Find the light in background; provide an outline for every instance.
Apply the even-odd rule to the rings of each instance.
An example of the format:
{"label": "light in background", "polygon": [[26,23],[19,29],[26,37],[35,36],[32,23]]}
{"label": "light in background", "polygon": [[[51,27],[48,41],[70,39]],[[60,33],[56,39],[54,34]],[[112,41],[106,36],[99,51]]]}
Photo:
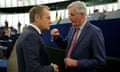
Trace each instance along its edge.
{"label": "light in background", "polygon": [[[0,13],[0,26],[4,26],[4,25],[5,20],[7,20],[9,24],[9,26],[12,26],[17,29],[17,25],[18,21],[20,21],[22,25],[21,26],[22,29],[26,23],[28,25],[30,23],[29,20],[29,14],[27,13],[21,13],[17,14],[17,13],[12,14],[8,14]],[[88,14],[93,13],[93,10],[97,8],[97,10],[98,8],[100,12],[102,12],[104,8],[106,11],[112,11],[114,6],[114,11],[118,9],[118,3],[110,3],[112,4],[99,5],[87,7],[87,14],[90,15]],[[68,18],[68,10],[64,9],[66,10],[57,10],[58,14],[57,13],[58,17],[61,17],[63,19]],[[51,13],[51,19],[52,23],[56,20],[55,15],[56,17],[56,11],[51,11],[50,15]],[[0,0],[0,6],[2,7],[6,6],[6,4],[2,4],[7,0]],[[14,3],[13,0],[12,0],[12,2],[14,4],[16,3]],[[17,0],[14,0],[15,2]],[[16,6],[14,5],[12,5],[12,6]],[[27,1],[29,0],[24,0]],[[38,1],[40,0],[35,0]],[[53,1],[51,0],[48,1]],[[54,1],[55,3],[55,0],[53,0]],[[9,6],[8,4],[7,6]],[[27,6],[27,3],[26,4]]]}
{"label": "light in background", "polygon": [[14,7],[27,6],[32,5],[45,4],[59,2],[64,1],[68,1],[66,0],[0,0],[0,5],[1,9],[3,7]]}

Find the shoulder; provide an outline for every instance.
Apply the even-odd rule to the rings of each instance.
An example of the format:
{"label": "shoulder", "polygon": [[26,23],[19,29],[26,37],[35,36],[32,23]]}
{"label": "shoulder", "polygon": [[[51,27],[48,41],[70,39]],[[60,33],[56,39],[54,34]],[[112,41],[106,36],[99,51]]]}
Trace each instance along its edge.
{"label": "shoulder", "polygon": [[19,41],[30,40],[34,40],[32,39],[36,40],[38,40],[36,39],[40,36],[39,35],[35,30],[29,29],[27,28],[18,38]]}
{"label": "shoulder", "polygon": [[97,26],[89,22],[87,22],[87,24],[85,26],[84,30],[82,31],[87,32],[88,35],[91,36],[102,34],[102,30]]}
{"label": "shoulder", "polygon": [[88,24],[88,29],[94,32],[101,31],[101,29],[97,26],[89,22],[87,22]]}

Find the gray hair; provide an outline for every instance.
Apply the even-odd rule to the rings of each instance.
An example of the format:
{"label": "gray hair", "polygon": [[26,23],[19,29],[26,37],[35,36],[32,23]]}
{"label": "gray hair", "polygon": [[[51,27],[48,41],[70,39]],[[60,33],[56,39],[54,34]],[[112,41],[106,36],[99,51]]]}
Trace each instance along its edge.
{"label": "gray hair", "polygon": [[75,6],[76,7],[76,11],[79,13],[82,13],[87,14],[87,8],[85,3],[81,1],[76,1],[72,2],[71,4],[69,4],[67,8],[69,9],[70,7]]}
{"label": "gray hair", "polygon": [[34,22],[34,18],[35,14],[38,14],[42,15],[43,14],[43,10],[46,9],[50,10],[49,9],[49,7],[44,5],[39,5],[32,7],[29,11],[29,15],[30,23]]}

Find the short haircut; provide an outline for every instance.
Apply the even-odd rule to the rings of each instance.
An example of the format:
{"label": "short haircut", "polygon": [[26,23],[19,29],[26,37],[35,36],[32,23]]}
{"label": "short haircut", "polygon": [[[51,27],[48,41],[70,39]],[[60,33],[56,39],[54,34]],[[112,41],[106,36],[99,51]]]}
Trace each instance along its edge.
{"label": "short haircut", "polygon": [[49,7],[44,5],[39,5],[32,7],[29,11],[29,15],[30,23],[34,22],[34,18],[35,14],[39,14],[42,15],[44,10],[44,9],[48,9],[49,11]]}
{"label": "short haircut", "polygon": [[87,14],[87,8],[85,3],[81,1],[75,1],[71,3],[70,3],[67,8],[69,9],[70,7],[75,6],[76,7],[76,11],[79,13],[82,13]]}

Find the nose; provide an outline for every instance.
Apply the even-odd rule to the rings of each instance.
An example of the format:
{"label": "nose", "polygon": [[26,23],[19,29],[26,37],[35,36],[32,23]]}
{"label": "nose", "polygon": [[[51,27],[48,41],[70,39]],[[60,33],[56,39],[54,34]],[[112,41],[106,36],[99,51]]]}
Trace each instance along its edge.
{"label": "nose", "polygon": [[67,17],[70,19],[68,20],[72,20],[72,16]]}
{"label": "nose", "polygon": [[68,18],[71,19],[71,16],[69,14]]}

